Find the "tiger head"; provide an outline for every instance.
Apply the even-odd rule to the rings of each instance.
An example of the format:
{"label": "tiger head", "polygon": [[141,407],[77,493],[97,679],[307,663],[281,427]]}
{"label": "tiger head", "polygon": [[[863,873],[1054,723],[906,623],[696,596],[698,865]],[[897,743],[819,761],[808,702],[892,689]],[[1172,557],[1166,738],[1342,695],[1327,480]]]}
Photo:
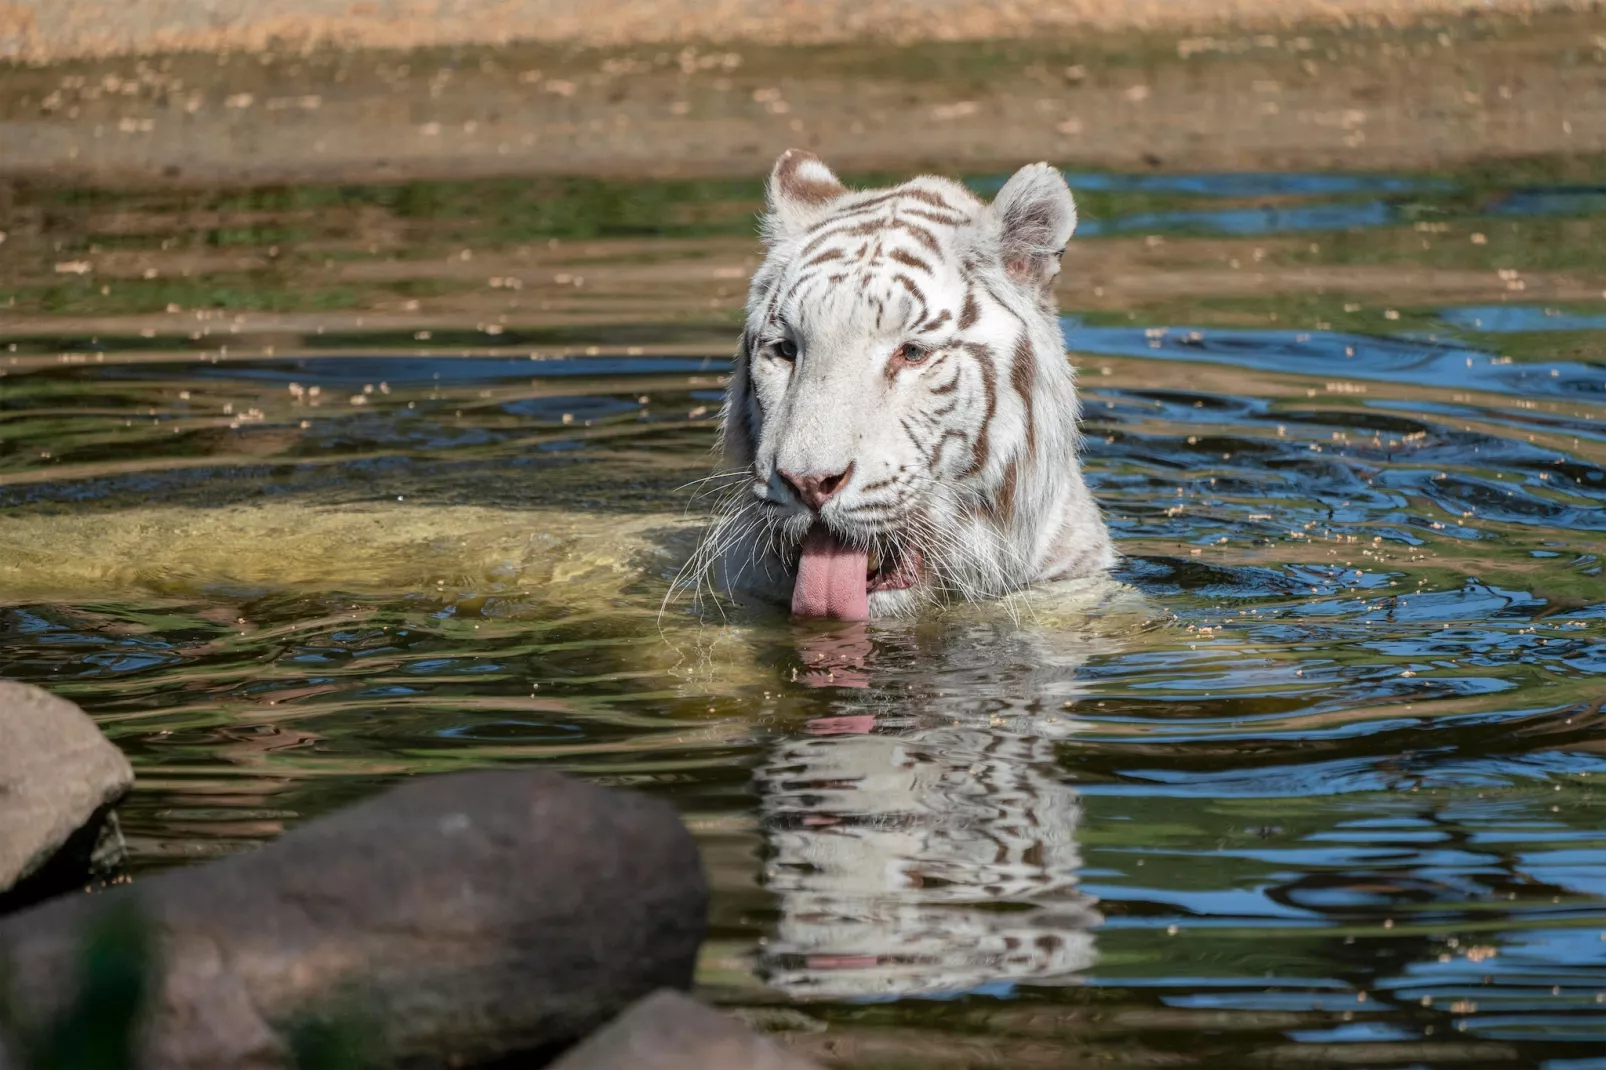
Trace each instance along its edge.
{"label": "tiger head", "polygon": [[1079,471],[1075,374],[1065,357],[1052,287],[1077,214],[1062,174],[1042,163],[1020,169],[987,205],[956,181],[924,176],[888,189],[851,191],[814,155],[793,149],[779,157],[768,183],[764,261],[751,282],[744,331],[722,412],[722,446],[734,487],[705,548],[729,589],[787,600],[799,616],[856,620],[903,614],[944,598],[992,598],[1036,582],[1089,574],[1112,563],[1109,538]]}

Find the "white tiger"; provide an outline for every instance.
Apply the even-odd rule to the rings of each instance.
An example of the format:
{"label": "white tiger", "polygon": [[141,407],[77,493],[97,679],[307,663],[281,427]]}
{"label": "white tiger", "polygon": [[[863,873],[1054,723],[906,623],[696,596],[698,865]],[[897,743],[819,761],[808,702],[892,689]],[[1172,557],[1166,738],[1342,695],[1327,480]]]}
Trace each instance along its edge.
{"label": "white tiger", "polygon": [[1093,575],[1113,564],[1115,552],[1078,465],[1078,402],[1072,369],[1064,354],[1052,289],[1077,213],[1061,173],[1043,163],[1021,168],[986,205],[956,181],[923,176],[889,189],[851,192],[812,154],[792,149],[779,158],[770,177],[764,234],[769,253],[751,282],[745,329],[723,408],[721,443],[734,487],[701,555],[728,591],[789,603],[796,615],[853,620],[905,614],[949,596],[978,601],[1046,581]]}

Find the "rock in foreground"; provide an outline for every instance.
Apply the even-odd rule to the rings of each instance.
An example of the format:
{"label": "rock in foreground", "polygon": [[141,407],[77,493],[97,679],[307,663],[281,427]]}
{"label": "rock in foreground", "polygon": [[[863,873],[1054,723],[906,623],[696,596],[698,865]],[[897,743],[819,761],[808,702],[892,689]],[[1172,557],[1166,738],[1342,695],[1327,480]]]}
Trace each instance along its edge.
{"label": "rock in foreground", "polygon": [[681,993],[665,990],[647,997],[554,1063],[548,1070],[818,1070],[817,1065],[794,1055],[730,1017],[710,1009]]}
{"label": "rock in foreground", "polygon": [[30,685],[0,679],[0,893],[11,893],[10,898],[33,898],[70,885],[87,877],[105,836],[117,837],[110,810],[133,786],[133,769],[118,748],[105,738],[91,719],[76,705]]}
{"label": "rock in foreground", "polygon": [[312,1020],[344,1019],[385,1062],[468,1063],[573,1042],[656,988],[689,988],[706,923],[707,891],[695,843],[670,806],[647,796],[604,789],[552,773],[508,770],[423,778],[336,815],[310,823],[260,851],[158,876],[112,892],[48,904],[0,922],[0,955],[9,956],[17,983],[11,993],[25,1019],[43,1023],[64,1004],[81,937],[113,900],[130,899],[151,920],[161,954],[155,1014],[145,1035],[144,1067],[215,1069],[284,1066],[292,1033]]}

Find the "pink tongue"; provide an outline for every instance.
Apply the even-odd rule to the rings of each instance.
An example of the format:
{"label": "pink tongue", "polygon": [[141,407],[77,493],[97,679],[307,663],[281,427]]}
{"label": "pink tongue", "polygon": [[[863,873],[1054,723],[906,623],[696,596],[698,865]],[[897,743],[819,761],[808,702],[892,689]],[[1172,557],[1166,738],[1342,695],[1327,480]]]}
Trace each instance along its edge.
{"label": "pink tongue", "polygon": [[822,525],[816,525],[804,539],[792,600],[792,613],[797,616],[853,621],[868,620],[868,550],[850,548]]}

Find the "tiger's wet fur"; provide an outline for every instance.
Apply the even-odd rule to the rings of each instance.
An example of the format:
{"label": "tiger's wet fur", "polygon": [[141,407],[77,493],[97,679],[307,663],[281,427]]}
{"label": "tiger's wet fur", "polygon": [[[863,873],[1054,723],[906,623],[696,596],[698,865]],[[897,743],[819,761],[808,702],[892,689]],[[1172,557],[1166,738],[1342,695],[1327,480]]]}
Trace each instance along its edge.
{"label": "tiger's wet fur", "polygon": [[[848,191],[815,156],[793,149],[777,160],[768,186],[767,256],[751,281],[744,332],[726,392],[721,437],[727,493],[694,568],[711,569],[716,582],[741,597],[784,602],[795,580],[800,543],[819,524],[842,543],[871,550],[871,561],[916,563],[918,578],[902,587],[869,588],[870,617],[905,615],[936,602],[995,598],[1038,583],[1093,575],[1113,565],[1115,552],[1079,465],[1078,400],[1073,369],[1065,355],[1052,287],[1077,214],[1062,174],[1043,163],[1022,168],[988,205],[956,181],[926,175],[888,189]],[[787,477],[794,471],[843,473],[841,486],[823,506],[810,507]]]}

